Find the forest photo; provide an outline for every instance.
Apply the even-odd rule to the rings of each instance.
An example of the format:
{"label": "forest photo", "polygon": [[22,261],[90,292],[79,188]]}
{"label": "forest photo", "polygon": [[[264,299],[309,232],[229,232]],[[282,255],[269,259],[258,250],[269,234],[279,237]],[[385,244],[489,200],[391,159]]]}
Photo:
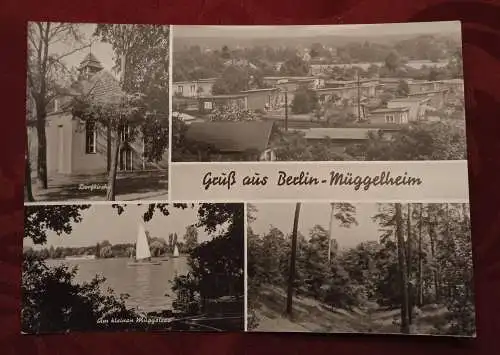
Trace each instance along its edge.
{"label": "forest photo", "polygon": [[271,203],[249,205],[247,219],[248,331],[338,333],[358,333],[444,335],[471,337],[476,335],[470,219],[469,205],[464,203],[365,203],[353,204],[340,202],[331,204],[299,203],[295,204]]}
{"label": "forest photo", "polygon": [[119,204],[113,205],[63,205],[27,206],[25,210],[25,232],[23,244],[21,324],[23,334],[64,333],[71,331],[238,331],[244,330],[244,204]]}

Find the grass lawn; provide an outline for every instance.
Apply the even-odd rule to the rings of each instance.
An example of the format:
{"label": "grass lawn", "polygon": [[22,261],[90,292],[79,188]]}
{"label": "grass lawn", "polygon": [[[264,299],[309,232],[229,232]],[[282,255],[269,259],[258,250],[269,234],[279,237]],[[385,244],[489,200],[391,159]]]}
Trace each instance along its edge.
{"label": "grass lawn", "polygon": [[[67,176],[61,175],[50,178],[48,182],[49,188],[45,190],[39,188],[36,179],[32,179],[33,193],[35,201],[59,201],[78,200],[101,201],[106,199],[106,190],[107,174],[96,174],[94,175],[79,175]],[[150,171],[144,171],[122,172],[117,174],[116,189],[116,200],[124,201],[143,200],[163,200],[167,199],[168,184],[168,172],[165,170],[152,170]],[[94,189],[90,189],[90,185],[95,185]]]}

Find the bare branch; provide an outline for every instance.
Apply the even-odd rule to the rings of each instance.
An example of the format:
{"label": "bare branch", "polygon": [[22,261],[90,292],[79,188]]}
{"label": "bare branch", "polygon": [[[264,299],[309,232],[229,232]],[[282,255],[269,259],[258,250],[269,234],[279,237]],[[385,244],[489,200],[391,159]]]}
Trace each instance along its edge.
{"label": "bare branch", "polygon": [[91,44],[86,44],[81,47],[75,49],[71,51],[59,56],[60,57],[55,58],[56,61],[60,61],[63,58],[73,54],[79,51],[89,47],[90,45]]}

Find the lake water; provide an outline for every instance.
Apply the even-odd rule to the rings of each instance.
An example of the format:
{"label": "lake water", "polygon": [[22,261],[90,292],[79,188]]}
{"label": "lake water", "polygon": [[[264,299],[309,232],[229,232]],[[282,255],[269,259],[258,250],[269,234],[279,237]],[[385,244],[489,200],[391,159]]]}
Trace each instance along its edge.
{"label": "lake water", "polygon": [[97,274],[104,276],[106,281],[103,285],[103,291],[106,291],[108,287],[114,290],[116,296],[126,292],[130,297],[126,300],[127,306],[136,308],[140,311],[145,312],[171,309],[172,303],[175,299],[175,295],[171,288],[173,279],[178,275],[186,274],[189,270],[186,257],[180,257],[176,258],[170,258],[166,261],[162,261],[161,265],[126,266],[132,260],[125,258],[119,258],[88,260],[47,260],[49,265],[65,264],[78,267],[78,272],[76,278],[77,283],[88,282]]}

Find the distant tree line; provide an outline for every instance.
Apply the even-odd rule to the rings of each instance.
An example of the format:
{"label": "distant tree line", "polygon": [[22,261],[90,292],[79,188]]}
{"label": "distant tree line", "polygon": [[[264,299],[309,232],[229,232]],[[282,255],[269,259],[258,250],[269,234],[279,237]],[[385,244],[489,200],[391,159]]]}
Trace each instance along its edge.
{"label": "distant tree line", "polygon": [[[82,247],[55,247],[51,245],[50,247],[41,249],[25,248],[23,252],[32,254],[44,259],[61,259],[66,257],[92,255],[98,258],[115,258],[130,257],[134,255],[135,251],[135,243],[124,243],[112,244],[107,240],[98,243],[94,246]],[[147,232],[148,239],[151,255],[155,257],[163,256],[168,254],[172,254],[176,244],[180,254],[187,254],[199,244],[197,238],[198,234],[197,229],[193,226],[187,226],[183,241],[178,240],[177,233],[169,233],[168,242],[163,238],[153,237]]]}
{"label": "distant tree line", "polygon": [[[254,72],[258,76],[288,75],[293,76],[307,75],[309,71],[309,65],[293,47],[274,47],[263,45],[259,45],[243,48],[230,48],[226,45],[216,49],[203,49],[198,45],[175,48],[174,55],[173,77],[174,81],[194,80],[220,77],[228,67],[240,61],[246,61],[252,64]],[[353,42],[338,46],[331,47],[326,43],[312,42],[308,49],[312,60],[324,64],[340,63],[344,64],[367,63],[387,63],[380,72],[377,66],[372,67],[364,74],[377,72],[381,76],[394,75],[394,69],[404,65],[407,60],[429,60],[433,62],[440,60],[454,58],[461,50],[461,43],[453,39],[431,35],[423,35],[389,44],[366,41],[362,42]],[[436,70],[431,74],[432,70],[428,67],[427,75],[439,75],[440,69]],[[410,67],[404,69],[413,73],[398,73],[404,75],[416,75]],[[456,63],[452,63],[448,69],[452,69]],[[347,77],[352,76],[347,73]]]}

